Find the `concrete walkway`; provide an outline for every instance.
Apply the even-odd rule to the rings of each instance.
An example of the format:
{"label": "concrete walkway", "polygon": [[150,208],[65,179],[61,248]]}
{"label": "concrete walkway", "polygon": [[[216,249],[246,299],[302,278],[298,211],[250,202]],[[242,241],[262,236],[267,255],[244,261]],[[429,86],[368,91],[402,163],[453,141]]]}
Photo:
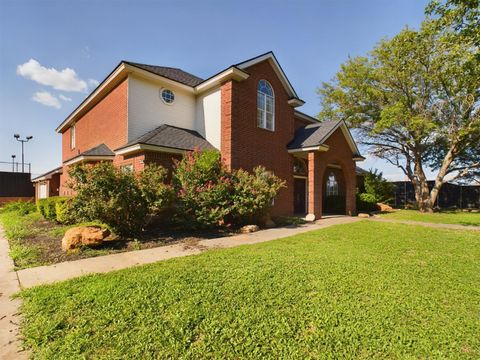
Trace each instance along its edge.
{"label": "concrete walkway", "polygon": [[465,230],[480,231],[480,226],[474,226],[464,225],[452,224],[436,223],[424,222],[407,220],[391,219],[383,218],[376,216],[372,216],[374,217],[367,218],[372,221],[392,223],[397,223],[411,225],[417,225],[426,227],[439,228],[458,230]]}
{"label": "concrete walkway", "polygon": [[9,256],[9,248],[8,243],[4,236],[2,229],[0,227],[0,359],[28,359],[28,353],[18,350],[21,344],[18,338],[20,317],[18,315],[20,303],[20,299],[12,299],[11,296],[20,291],[20,288],[16,272],[13,270],[14,266],[13,262]]}
{"label": "concrete walkway", "polygon": [[197,254],[209,249],[222,248],[229,248],[241,245],[260,243],[328,227],[333,225],[351,223],[363,220],[355,217],[340,216],[321,219],[317,222],[296,227],[287,227],[268,229],[253,233],[213,239],[203,240],[193,245],[183,243],[143,250],[127,252],[60,263],[53,265],[24,269],[17,272],[21,287],[25,288],[62,281],[88,274],[97,273],[103,273],[174,258]]}

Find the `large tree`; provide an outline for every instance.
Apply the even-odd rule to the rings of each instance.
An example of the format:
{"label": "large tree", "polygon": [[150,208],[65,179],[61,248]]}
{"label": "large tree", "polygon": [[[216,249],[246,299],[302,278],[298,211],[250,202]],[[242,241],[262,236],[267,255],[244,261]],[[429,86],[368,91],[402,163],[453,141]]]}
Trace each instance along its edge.
{"label": "large tree", "polygon": [[[479,27],[471,27],[469,31],[464,31],[465,27],[457,28],[452,22],[454,18],[450,11],[447,21],[441,15],[440,8],[447,12],[453,5],[432,3],[428,10],[437,12],[440,16],[426,19],[418,31],[407,28],[391,39],[383,40],[366,56],[349,59],[331,82],[322,84],[318,91],[323,105],[320,119],[342,118],[357,131],[361,143],[369,147],[371,154],[386,160],[401,169],[414,185],[417,203],[421,211],[432,211],[439,191],[445,181],[471,179],[480,176],[480,63],[478,40]],[[434,188],[429,191],[425,169],[436,171]]]}

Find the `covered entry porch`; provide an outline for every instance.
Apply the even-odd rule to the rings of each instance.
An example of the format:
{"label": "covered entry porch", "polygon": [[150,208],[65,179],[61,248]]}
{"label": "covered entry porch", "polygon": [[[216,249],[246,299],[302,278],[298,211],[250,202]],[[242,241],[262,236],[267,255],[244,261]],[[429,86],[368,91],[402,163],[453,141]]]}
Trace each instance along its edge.
{"label": "covered entry porch", "polygon": [[306,215],[307,220],[313,220],[318,219],[327,214],[356,215],[356,162],[364,159],[359,153],[351,135],[343,121],[334,122],[329,121],[321,123],[309,125],[297,131],[295,139],[289,146],[289,151],[294,158],[293,174],[294,180],[293,194],[294,202],[294,213],[300,215]]}

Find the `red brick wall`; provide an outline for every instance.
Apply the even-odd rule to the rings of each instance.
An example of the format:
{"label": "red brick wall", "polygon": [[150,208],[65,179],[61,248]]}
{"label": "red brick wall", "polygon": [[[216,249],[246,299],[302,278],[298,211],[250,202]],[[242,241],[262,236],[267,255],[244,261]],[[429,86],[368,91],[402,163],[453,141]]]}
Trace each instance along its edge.
{"label": "red brick wall", "polygon": [[[114,150],[127,142],[127,138],[128,96],[128,81],[124,80],[83,116],[76,123],[76,145],[74,149],[71,149],[70,137],[71,135],[71,127],[62,133],[62,162],[70,159],[85,151],[102,143],[106,144],[110,149]],[[60,195],[70,195],[69,190],[65,188],[65,184],[68,179],[68,169],[64,167],[60,182]]]}
{"label": "red brick wall", "polygon": [[[356,213],[355,193],[356,191],[356,178],[355,163],[352,159],[353,154],[340,128],[339,127],[325,142],[330,148],[325,152],[309,153],[309,189],[315,192],[315,203],[312,198],[309,198],[309,213],[313,213],[318,219],[322,214],[322,201],[324,189],[323,179],[326,171],[330,171],[327,167],[328,164],[340,164],[343,175],[346,203],[346,214],[352,215]],[[322,180],[322,184],[313,181],[313,175]]]}
{"label": "red brick wall", "polygon": [[[292,156],[288,154],[286,146],[294,137],[294,112],[292,107],[288,105],[289,96],[268,61],[264,61],[245,69],[251,76],[246,80],[241,82],[229,81],[222,86],[222,126],[221,149],[222,155],[228,167],[251,170],[258,165],[262,165],[279,177],[286,181],[287,189],[283,189],[276,200],[272,215],[285,215],[293,213],[293,176],[292,172],[293,162]],[[264,130],[257,126],[257,86],[260,79],[266,79],[273,86],[275,97],[275,131]]]}

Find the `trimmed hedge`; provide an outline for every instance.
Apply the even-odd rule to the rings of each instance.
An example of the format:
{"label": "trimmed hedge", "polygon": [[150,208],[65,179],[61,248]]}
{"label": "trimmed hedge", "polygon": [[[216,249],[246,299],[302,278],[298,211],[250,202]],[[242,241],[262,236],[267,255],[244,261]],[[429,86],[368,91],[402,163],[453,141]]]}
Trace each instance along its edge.
{"label": "trimmed hedge", "polygon": [[46,220],[55,221],[62,223],[67,223],[69,220],[68,214],[69,210],[69,197],[51,197],[37,200],[37,209],[40,213]]}

